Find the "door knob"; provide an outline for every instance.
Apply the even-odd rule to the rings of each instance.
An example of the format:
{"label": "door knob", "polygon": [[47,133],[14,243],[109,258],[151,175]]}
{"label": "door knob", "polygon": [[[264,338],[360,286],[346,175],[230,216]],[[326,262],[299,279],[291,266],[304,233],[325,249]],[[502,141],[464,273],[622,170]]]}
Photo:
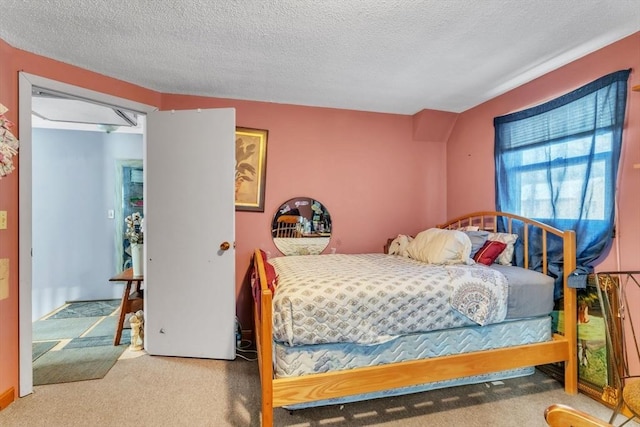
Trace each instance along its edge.
{"label": "door knob", "polygon": [[220,250],[225,251],[229,249],[230,249],[230,243],[225,241],[226,242],[221,243],[220,246]]}

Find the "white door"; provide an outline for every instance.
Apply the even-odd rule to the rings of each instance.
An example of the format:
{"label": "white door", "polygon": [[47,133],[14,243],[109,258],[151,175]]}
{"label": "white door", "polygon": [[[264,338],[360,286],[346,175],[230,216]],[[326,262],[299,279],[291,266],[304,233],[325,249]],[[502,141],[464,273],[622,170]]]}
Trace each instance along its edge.
{"label": "white door", "polygon": [[229,359],[235,359],[235,274],[234,223],[235,109],[171,111],[153,112],[147,115],[144,212],[145,246],[145,348],[152,355]]}

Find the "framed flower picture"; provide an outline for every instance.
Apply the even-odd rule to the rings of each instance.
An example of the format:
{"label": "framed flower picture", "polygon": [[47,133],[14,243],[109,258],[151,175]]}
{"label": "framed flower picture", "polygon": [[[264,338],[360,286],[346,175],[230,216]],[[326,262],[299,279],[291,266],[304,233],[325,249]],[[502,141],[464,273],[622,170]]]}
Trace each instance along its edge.
{"label": "framed flower picture", "polygon": [[236,211],[253,211],[264,212],[265,179],[266,173],[266,156],[268,131],[256,129],[237,127],[235,133],[236,137],[235,142],[236,147],[235,188],[235,207]]}

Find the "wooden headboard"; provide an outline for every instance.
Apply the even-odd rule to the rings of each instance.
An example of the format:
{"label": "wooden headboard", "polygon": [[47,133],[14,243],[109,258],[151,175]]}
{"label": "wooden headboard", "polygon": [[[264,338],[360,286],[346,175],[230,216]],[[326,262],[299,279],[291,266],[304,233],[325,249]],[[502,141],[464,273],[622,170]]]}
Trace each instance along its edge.
{"label": "wooden headboard", "polygon": [[[491,211],[481,211],[455,218],[444,223],[436,226],[437,228],[454,230],[466,227],[477,227],[481,230],[493,232],[498,232],[498,224],[500,218],[505,218],[507,225],[505,232],[512,233],[514,228],[514,224],[520,224],[523,230],[522,241],[524,253],[524,268],[529,268],[530,230],[537,227],[540,231],[542,252],[542,272],[548,275],[548,269],[547,246],[549,234],[557,236],[563,240],[564,252],[564,257],[565,281],[569,273],[573,272],[576,266],[575,263],[576,256],[575,251],[575,233],[571,230],[563,231],[538,221],[513,214],[503,212]],[[384,253],[388,253],[389,247],[394,238],[389,238],[383,248]]]}
{"label": "wooden headboard", "polygon": [[491,211],[482,211],[455,218],[436,227],[446,229],[458,229],[469,226],[475,226],[482,230],[493,232],[498,232],[498,224],[502,218],[506,223],[505,233],[513,233],[517,223],[523,231],[521,237],[524,254],[524,268],[529,268],[529,254],[531,230],[537,228],[541,239],[542,257],[542,272],[548,275],[548,260],[547,255],[549,235],[554,235],[563,240],[563,263],[564,283],[566,287],[568,276],[576,269],[576,254],[575,233],[572,229],[563,231],[538,221],[517,215],[503,212]]}

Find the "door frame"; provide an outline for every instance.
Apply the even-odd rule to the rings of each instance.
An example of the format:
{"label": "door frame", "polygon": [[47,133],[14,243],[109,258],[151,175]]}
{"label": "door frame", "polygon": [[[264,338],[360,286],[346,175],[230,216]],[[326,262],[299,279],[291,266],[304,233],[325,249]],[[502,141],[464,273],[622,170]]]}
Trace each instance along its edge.
{"label": "door frame", "polygon": [[[143,114],[155,111],[158,107],[145,104],[42,77],[24,72],[19,72],[19,126],[20,154],[18,171],[19,175],[19,334],[19,397],[33,393],[32,332],[32,198],[32,91],[34,86],[50,90],[95,102],[112,105]],[[146,128],[143,128],[143,166],[147,153]]]}

